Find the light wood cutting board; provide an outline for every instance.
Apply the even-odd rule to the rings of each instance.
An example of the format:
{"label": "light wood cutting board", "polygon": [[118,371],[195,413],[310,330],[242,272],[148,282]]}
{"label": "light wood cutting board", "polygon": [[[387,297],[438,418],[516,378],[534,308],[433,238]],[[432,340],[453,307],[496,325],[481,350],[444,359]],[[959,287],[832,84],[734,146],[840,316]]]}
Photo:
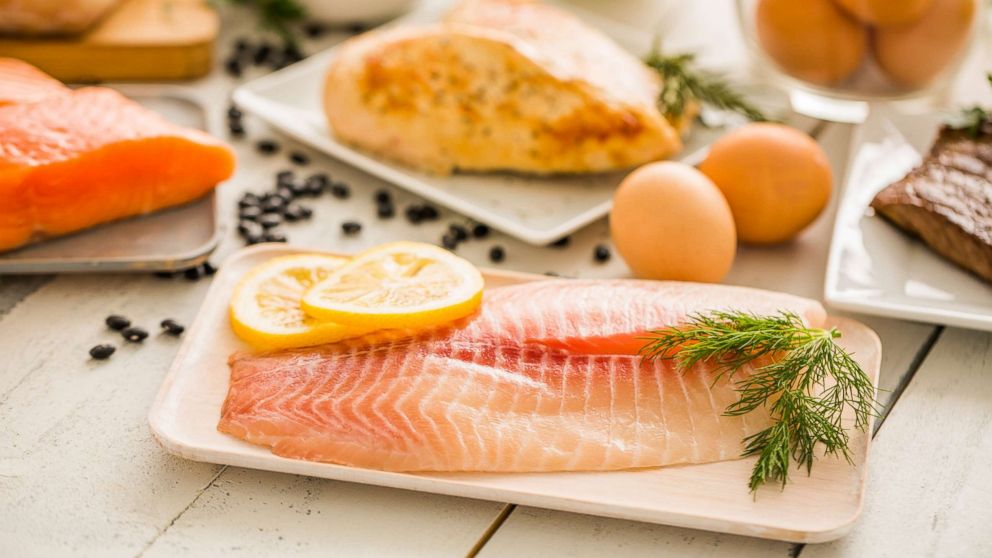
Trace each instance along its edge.
{"label": "light wood cutting board", "polygon": [[33,64],[62,81],[73,82],[100,80],[116,81],[186,79],[202,76],[211,69],[213,45],[219,31],[219,17],[204,0],[125,0],[92,29],[76,37],[0,37],[0,56],[19,58]]}
{"label": "light wood cutting board", "polygon": [[[851,465],[839,458],[820,458],[810,476],[796,470],[784,492],[776,486],[763,486],[753,498],[746,486],[755,458],[696,465],[625,471],[533,473],[446,473],[414,474],[396,473],[284,458],[215,430],[229,381],[228,354],[248,348],[230,331],[226,306],[236,283],[250,268],[271,258],[301,252],[285,245],[264,245],[245,249],[225,261],[209,290],[197,319],[187,334],[150,412],[149,421],[154,436],[170,452],[193,460],[466,497],[514,503],[560,510],[796,542],[822,542],[843,536],[861,513],[870,435],[851,431]],[[842,330],[841,344],[849,350],[872,380],[876,382],[882,353],[878,337],[866,326],[850,319],[830,318],[829,322]],[[487,288],[549,278],[544,276],[491,270],[484,271]]]}

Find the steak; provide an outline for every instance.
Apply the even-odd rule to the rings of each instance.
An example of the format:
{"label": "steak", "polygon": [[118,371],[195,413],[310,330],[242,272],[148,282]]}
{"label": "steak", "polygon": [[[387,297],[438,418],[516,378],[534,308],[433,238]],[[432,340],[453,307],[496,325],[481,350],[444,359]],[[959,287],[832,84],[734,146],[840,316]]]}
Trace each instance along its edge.
{"label": "steak", "polygon": [[898,181],[888,186],[876,195],[871,204],[876,213],[909,234],[919,238],[940,255],[961,267],[974,273],[986,281],[992,283],[992,120],[986,120],[975,135],[946,126],[942,127],[934,144],[922,163]]}

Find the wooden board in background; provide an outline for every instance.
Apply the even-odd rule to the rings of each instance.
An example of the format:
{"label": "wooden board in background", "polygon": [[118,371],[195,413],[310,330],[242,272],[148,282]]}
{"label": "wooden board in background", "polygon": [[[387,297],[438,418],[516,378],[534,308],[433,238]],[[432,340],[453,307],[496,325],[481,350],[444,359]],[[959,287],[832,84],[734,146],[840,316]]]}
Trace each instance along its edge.
{"label": "wooden board in background", "polygon": [[[195,323],[185,336],[174,363],[148,416],[154,436],[169,452],[193,460],[478,499],[509,502],[568,511],[796,542],[823,542],[845,534],[860,514],[870,438],[863,432],[852,431],[850,440],[852,465],[839,458],[821,458],[809,477],[797,471],[785,491],[774,485],[761,488],[754,499],[746,486],[755,458],[701,464],[625,471],[530,473],[437,473],[405,474],[283,458],[262,447],[255,446],[218,432],[216,426],[229,384],[228,354],[248,348],[235,337],[228,324],[228,302],[236,282],[252,267],[271,258],[302,251],[281,245],[267,245],[244,249],[226,261],[213,282]],[[841,341],[873,380],[877,379],[881,353],[880,341],[871,329],[853,320],[831,317],[830,322],[843,330]],[[488,288],[536,280],[547,280],[546,276],[491,270],[484,271]]]}
{"label": "wooden board in background", "polygon": [[130,81],[139,80],[188,79],[205,75],[211,69],[213,45],[219,30],[219,17],[204,0],[126,0],[92,29],[76,37],[62,37],[0,38],[0,56],[19,58],[33,64],[62,81],[73,82],[100,80]]}

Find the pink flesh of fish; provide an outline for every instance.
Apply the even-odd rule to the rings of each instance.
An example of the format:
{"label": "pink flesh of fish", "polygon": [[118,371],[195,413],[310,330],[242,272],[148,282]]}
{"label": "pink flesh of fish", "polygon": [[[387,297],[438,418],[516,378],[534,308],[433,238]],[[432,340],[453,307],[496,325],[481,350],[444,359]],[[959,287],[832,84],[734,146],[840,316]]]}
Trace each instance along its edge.
{"label": "pink flesh of fish", "polygon": [[768,426],[768,415],[757,411],[745,417],[723,417],[723,410],[738,397],[730,383],[714,379],[714,372],[703,364],[680,374],[669,361],[645,362],[637,354],[648,331],[682,323],[688,313],[718,309],[737,309],[765,315],[789,309],[816,327],[825,321],[825,310],[814,301],[788,295],[735,287],[625,280],[604,281],[545,281],[489,290],[480,313],[456,327],[403,338],[389,333],[337,344],[260,355],[236,354],[231,356],[231,384],[218,427],[222,432],[271,448],[277,455],[394,471],[532,471],[611,470],[739,458],[742,438]]}

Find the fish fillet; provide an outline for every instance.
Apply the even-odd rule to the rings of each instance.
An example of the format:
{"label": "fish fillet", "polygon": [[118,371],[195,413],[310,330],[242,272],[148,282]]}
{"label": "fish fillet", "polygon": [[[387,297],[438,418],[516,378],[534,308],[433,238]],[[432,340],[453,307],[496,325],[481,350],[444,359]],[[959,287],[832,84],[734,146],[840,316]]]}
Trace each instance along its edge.
{"label": "fish fillet", "polygon": [[542,281],[488,291],[480,313],[451,328],[411,336],[381,334],[332,345],[257,355],[238,353],[231,357],[231,381],[218,429],[249,442],[269,447],[280,456],[394,471],[487,471],[496,472],[614,470],[739,458],[742,438],[767,426],[769,417],[760,411],[741,417],[724,417],[723,410],[738,397],[732,386],[703,364],[681,374],[667,361],[644,361],[636,354],[647,331],[683,322],[688,313],[717,309],[738,309],[764,314],[790,309],[815,326],[825,321],[825,312],[817,302],[788,295],[735,287],[625,280],[607,281]]}
{"label": "fish fillet", "polygon": [[25,70],[24,65],[0,61],[0,106],[0,132],[0,253],[37,240],[67,234],[102,223],[147,213],[199,199],[232,174],[235,162],[232,149],[201,131],[180,127],[109,88],[92,87],[69,91],[40,73]]}

